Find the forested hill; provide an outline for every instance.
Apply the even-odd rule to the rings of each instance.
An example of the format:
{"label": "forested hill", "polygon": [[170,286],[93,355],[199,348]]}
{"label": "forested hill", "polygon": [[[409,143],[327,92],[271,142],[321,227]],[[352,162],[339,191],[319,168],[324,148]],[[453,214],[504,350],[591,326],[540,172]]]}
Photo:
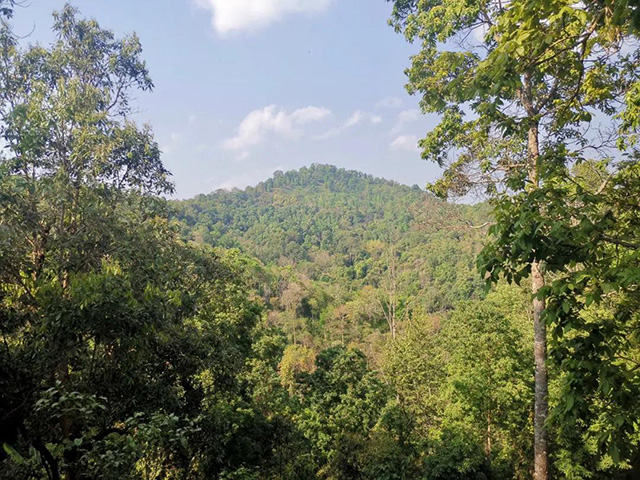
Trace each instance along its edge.
{"label": "forested hill", "polygon": [[[273,177],[253,187],[242,190],[218,190],[208,195],[200,195],[190,200],[176,202],[179,217],[190,230],[194,239],[224,247],[238,247],[267,263],[285,259],[297,262],[311,259],[312,253],[322,250],[335,254],[353,254],[368,241],[396,242],[410,232],[416,233],[420,226],[422,235],[432,235],[439,222],[449,217],[440,227],[446,226],[456,239],[466,223],[485,214],[484,209],[443,203],[415,185],[410,187],[354,171],[349,171],[332,166],[315,164],[296,171],[276,172]],[[412,239],[424,244],[425,238],[419,239],[419,235],[411,235]]]}
{"label": "forested hill", "polygon": [[436,202],[416,186],[409,187],[353,171],[349,171],[326,165],[312,165],[311,167],[284,173],[276,171],[273,177],[255,187],[231,191],[219,190],[208,195],[201,195],[192,200],[179,202],[179,216],[204,242],[229,247],[239,247],[267,262],[274,262],[284,257],[297,262],[310,259],[310,255],[319,249],[335,253],[348,253],[360,247],[362,243],[372,239],[387,240],[391,232],[406,232],[414,223],[417,207],[426,202]]}
{"label": "forested hill", "polygon": [[[489,2],[393,0],[391,25],[421,45],[407,70],[407,91],[418,96],[422,112],[439,112],[441,121],[420,142],[423,157],[442,166],[445,174],[433,184],[439,195],[464,195],[481,188],[491,197],[490,206],[446,204],[420,189],[321,164],[282,174],[246,190],[220,191],[183,201],[165,200],[175,190],[150,126],[133,123],[134,97],[154,87],[137,34],[120,37],[68,4],[53,14],[52,43],[25,42],[9,21],[20,0],[0,0],[0,312],[0,479],[206,480],[636,480],[640,479],[640,9],[638,0],[586,2]],[[267,133],[296,133],[307,120],[324,118],[331,111],[313,106],[292,111],[274,106],[248,114],[228,146],[236,147]],[[222,3],[248,6],[249,2],[211,1],[216,28]],[[355,111],[345,128],[369,116]],[[193,153],[175,146],[174,159]]]}
{"label": "forested hill", "polygon": [[[368,305],[368,320],[353,318],[350,325],[361,333],[352,335],[351,340],[364,339],[362,330],[387,331],[417,309],[432,312],[450,308],[459,300],[477,297],[481,292],[481,283],[475,267],[475,258],[481,244],[480,233],[467,227],[469,223],[482,222],[486,215],[485,207],[446,204],[417,186],[410,187],[361,173],[324,165],[313,165],[296,171],[276,172],[273,178],[245,190],[219,191],[175,203],[178,218],[182,223],[184,236],[199,243],[228,248],[237,247],[247,255],[258,259],[267,278],[258,287],[274,317],[290,309],[297,319],[298,329],[317,344],[319,336],[326,340],[328,321],[350,309],[355,317],[362,317],[362,305]],[[291,337],[297,333],[291,328]]]}

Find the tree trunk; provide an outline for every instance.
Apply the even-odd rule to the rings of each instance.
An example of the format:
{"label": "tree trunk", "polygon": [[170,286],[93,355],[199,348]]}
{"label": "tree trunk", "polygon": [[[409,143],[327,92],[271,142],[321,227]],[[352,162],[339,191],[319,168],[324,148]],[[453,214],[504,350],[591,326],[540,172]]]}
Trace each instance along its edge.
{"label": "tree trunk", "polygon": [[[535,374],[534,436],[534,480],[548,480],[548,433],[545,425],[548,413],[548,379],[546,361],[546,325],[543,316],[545,305],[544,300],[535,298],[533,302]],[[544,284],[542,268],[539,262],[533,262],[532,267],[532,294],[536,294]]]}
{"label": "tree trunk", "polygon": [[490,408],[487,415],[486,443],[485,444],[485,453],[488,461],[489,467],[491,467],[492,459],[492,412]]}
{"label": "tree trunk", "polygon": [[[533,303],[535,377],[534,431],[534,480],[548,480],[548,433],[545,425],[548,414],[548,378],[546,362],[546,326],[543,316],[545,308],[545,303],[543,299],[534,298]],[[528,138],[528,151],[531,163],[529,178],[532,190],[539,186],[538,170],[539,148],[539,135],[538,124],[534,122],[530,127]],[[544,285],[544,272],[542,262],[534,261],[531,266],[532,293],[534,297]]]}

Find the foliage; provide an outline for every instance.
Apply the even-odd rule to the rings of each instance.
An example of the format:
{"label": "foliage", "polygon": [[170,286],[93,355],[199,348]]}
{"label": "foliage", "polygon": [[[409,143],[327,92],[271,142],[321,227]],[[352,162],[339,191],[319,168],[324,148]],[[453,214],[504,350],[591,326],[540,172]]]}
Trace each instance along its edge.
{"label": "foliage", "polygon": [[[263,264],[257,268],[255,285],[270,312],[270,320],[285,329],[292,341],[320,347],[355,344],[368,351],[377,334],[396,331],[416,312],[449,309],[458,301],[482,295],[480,280],[475,272],[474,257],[480,249],[481,233],[468,228],[466,224],[486,218],[484,206],[473,208],[446,204],[416,187],[408,187],[355,172],[324,165],[314,165],[286,173],[277,172],[272,179],[242,191],[220,191],[175,203],[185,237],[196,242],[225,247],[238,247],[247,255],[256,256]],[[445,217],[452,223],[449,229],[440,229],[437,225]]]}
{"label": "foliage", "polygon": [[[637,251],[634,241],[638,228],[633,199],[626,194],[637,183],[637,166],[633,161],[619,166],[617,173],[611,173],[601,164],[586,161],[571,171],[558,169],[551,171],[545,188],[536,194],[524,194],[512,197],[509,206],[500,206],[497,214],[505,216],[501,223],[504,227],[496,231],[501,245],[509,244],[516,262],[504,265],[504,276],[517,278],[522,275],[523,262],[532,255],[543,254],[547,257],[547,269],[555,275],[542,293],[548,297],[547,320],[554,327],[552,334],[553,358],[558,362],[563,373],[563,399],[553,416],[568,428],[579,429],[583,435],[597,439],[596,443],[616,461],[633,456],[637,433],[637,340],[638,336],[637,311]],[[549,213],[540,215],[535,204],[544,204]],[[503,267],[491,267],[492,275],[496,275]],[[537,245],[535,253],[530,245]]]}
{"label": "foliage", "polygon": [[531,438],[530,414],[532,399],[530,333],[527,327],[530,320],[526,307],[526,296],[516,289],[503,287],[483,300],[462,304],[451,315],[444,318],[424,318],[414,322],[387,352],[385,366],[403,408],[414,420],[411,439],[428,452],[423,462],[428,478],[528,478],[531,462],[529,453]]}
{"label": "foliage", "polygon": [[[591,236],[595,230],[606,227],[571,211],[573,206],[607,210],[609,199],[593,194],[588,200],[579,191],[574,206],[558,193],[555,181],[573,166],[586,160],[589,148],[604,161],[629,155],[629,161],[610,161],[604,169],[615,177],[629,170],[636,158],[633,152],[637,138],[638,49],[636,5],[628,2],[510,1],[435,1],[395,0],[391,23],[411,41],[420,40],[421,47],[407,72],[409,93],[420,93],[422,110],[439,114],[442,121],[422,140],[423,158],[435,161],[446,170],[431,189],[442,197],[480,192],[493,197],[495,225],[491,228],[492,239],[478,260],[489,285],[503,277],[516,283],[531,278],[535,350],[535,400],[534,419],[535,479],[549,479],[548,452],[548,410],[547,323],[558,333],[574,325],[580,309],[571,304],[582,296],[573,286],[588,278],[610,286],[608,281],[595,275],[556,281],[554,275],[573,277],[566,271],[593,260],[593,254],[603,259],[601,248],[608,238]],[[556,349],[554,353],[572,371],[581,368],[591,346],[582,349],[583,342],[604,347],[609,339],[615,342],[616,334],[605,330],[606,318],[602,318],[597,327],[586,327],[573,344],[575,351]],[[618,425],[600,436],[602,443],[607,445],[614,462],[619,464],[621,446],[627,447],[627,458],[632,454],[628,435],[635,433],[634,422],[612,413],[608,423]],[[589,362],[607,392],[616,380],[615,368],[605,368],[606,358],[598,351],[598,360]],[[581,380],[568,376],[566,410],[574,411],[575,400],[584,394]],[[612,290],[634,283],[634,279],[616,278]],[[595,136],[589,129],[600,123],[608,129]],[[602,274],[612,266],[610,258],[600,265]],[[598,286],[594,296],[589,295],[590,303],[601,297]],[[567,235],[568,225],[580,235]],[[616,398],[621,409],[630,403]],[[545,280],[554,282],[545,288]]]}
{"label": "foliage", "polygon": [[[169,219],[166,202],[155,195],[173,190],[148,127],[141,129],[126,119],[131,88],[148,89],[152,86],[135,36],[119,40],[94,21],[79,20],[74,10],[68,6],[54,16],[57,39],[51,49],[35,46],[22,51],[6,30],[2,37],[3,72],[2,99],[2,134],[8,151],[0,166],[0,316],[3,345],[0,350],[1,386],[0,440],[9,454],[0,458],[9,477],[31,476],[52,478],[90,476],[155,478],[158,471],[198,468],[204,475],[233,465],[232,459],[205,470],[200,459],[207,445],[216,444],[234,430],[234,418],[214,431],[208,430],[221,405],[243,404],[243,388],[238,379],[251,349],[250,332],[260,316],[245,287],[242,260],[235,255],[191,246],[181,241]],[[205,401],[207,387],[215,385],[216,394]],[[235,420],[241,424],[250,413]],[[220,454],[230,458],[229,448]]]}
{"label": "foliage", "polygon": [[[465,194],[480,182],[493,197],[492,206],[446,204],[423,190],[320,164],[282,174],[243,191],[220,191],[179,202],[161,198],[173,189],[150,128],[129,121],[133,94],[153,87],[136,35],[119,39],[69,6],[54,15],[55,42],[49,46],[20,47],[5,23],[0,36],[0,133],[6,146],[0,166],[0,478],[363,479],[530,479],[537,459],[532,455],[537,407],[532,323],[541,317],[550,327],[550,473],[557,479],[637,477],[640,440],[638,249],[637,53],[621,50],[638,24],[634,2],[544,3],[395,1],[395,26],[424,43],[409,72],[410,90],[423,93],[423,109],[442,113],[442,123],[422,142],[426,156],[447,166],[435,192]],[[580,149],[593,142],[581,130],[596,112],[617,118],[617,154],[601,160],[588,160]],[[481,45],[446,50],[456,36],[489,22]],[[534,126],[546,137],[537,154],[523,144]],[[493,291],[485,295],[474,261],[483,247],[479,262]],[[481,230],[469,226],[495,220],[489,244]],[[547,282],[536,289],[531,272],[543,268]],[[13,2],[0,2],[0,16],[10,17]],[[534,288],[533,310],[528,296],[514,283]],[[535,306],[546,300],[543,318]]]}

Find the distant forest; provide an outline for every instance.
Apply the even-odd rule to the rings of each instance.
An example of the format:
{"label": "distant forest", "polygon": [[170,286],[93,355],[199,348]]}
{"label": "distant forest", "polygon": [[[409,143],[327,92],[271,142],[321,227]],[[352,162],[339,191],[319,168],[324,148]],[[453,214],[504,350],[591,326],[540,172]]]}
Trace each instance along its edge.
{"label": "distant forest", "polygon": [[[420,96],[423,113],[437,113],[441,121],[420,143],[423,158],[440,164],[443,175],[425,190],[355,172],[318,164],[275,176],[246,190],[219,191],[182,201],[167,200],[175,190],[150,127],[131,122],[135,93],[154,87],[136,35],[119,37],[68,5],[53,15],[55,40],[49,45],[23,45],[10,28],[15,1],[0,1],[0,299],[0,479],[437,480],[563,479],[632,480],[640,477],[640,149],[640,90],[639,7],[636,1],[478,1],[394,0],[391,25],[420,48],[407,71],[408,92]],[[483,198],[472,205],[451,200]]]}

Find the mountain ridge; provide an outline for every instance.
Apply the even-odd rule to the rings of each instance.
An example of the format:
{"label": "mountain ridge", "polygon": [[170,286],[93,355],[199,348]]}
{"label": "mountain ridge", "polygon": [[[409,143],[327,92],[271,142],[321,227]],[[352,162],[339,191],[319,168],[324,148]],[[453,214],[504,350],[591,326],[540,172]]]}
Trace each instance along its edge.
{"label": "mountain ridge", "polygon": [[[482,236],[479,232],[468,228],[467,223],[479,223],[486,218],[486,208],[481,205],[470,206],[446,203],[416,186],[411,187],[363,173],[322,164],[286,172],[276,172],[273,177],[255,186],[231,191],[219,190],[187,200],[173,202],[183,235],[188,240],[217,247],[240,249],[246,255],[256,259],[272,272],[288,265],[292,272],[285,274],[278,272],[276,276],[293,276],[315,282],[320,290],[329,291],[339,285],[342,290],[356,292],[365,287],[380,288],[391,262],[397,270],[398,281],[406,286],[403,294],[417,297],[429,312],[451,307],[456,301],[481,295],[482,284],[475,268],[475,257],[481,247]],[[280,291],[279,287],[271,286],[267,290]]]}
{"label": "mountain ridge", "polygon": [[[189,198],[178,200],[177,201],[191,200],[203,196],[213,195],[223,192],[227,193],[240,192],[244,192],[254,189],[258,190],[275,186],[283,187],[287,184],[281,183],[296,178],[302,178],[306,172],[316,172],[323,171],[327,173],[334,173],[343,174],[353,178],[381,184],[387,184],[412,189],[424,190],[416,184],[410,185],[404,184],[396,181],[357,170],[344,168],[329,164],[319,163],[313,163],[309,165],[285,171],[279,170],[274,171],[270,177],[253,186],[249,186],[242,188],[222,188],[216,189],[208,193],[201,193]],[[320,182],[315,186],[323,186],[326,182]]]}

